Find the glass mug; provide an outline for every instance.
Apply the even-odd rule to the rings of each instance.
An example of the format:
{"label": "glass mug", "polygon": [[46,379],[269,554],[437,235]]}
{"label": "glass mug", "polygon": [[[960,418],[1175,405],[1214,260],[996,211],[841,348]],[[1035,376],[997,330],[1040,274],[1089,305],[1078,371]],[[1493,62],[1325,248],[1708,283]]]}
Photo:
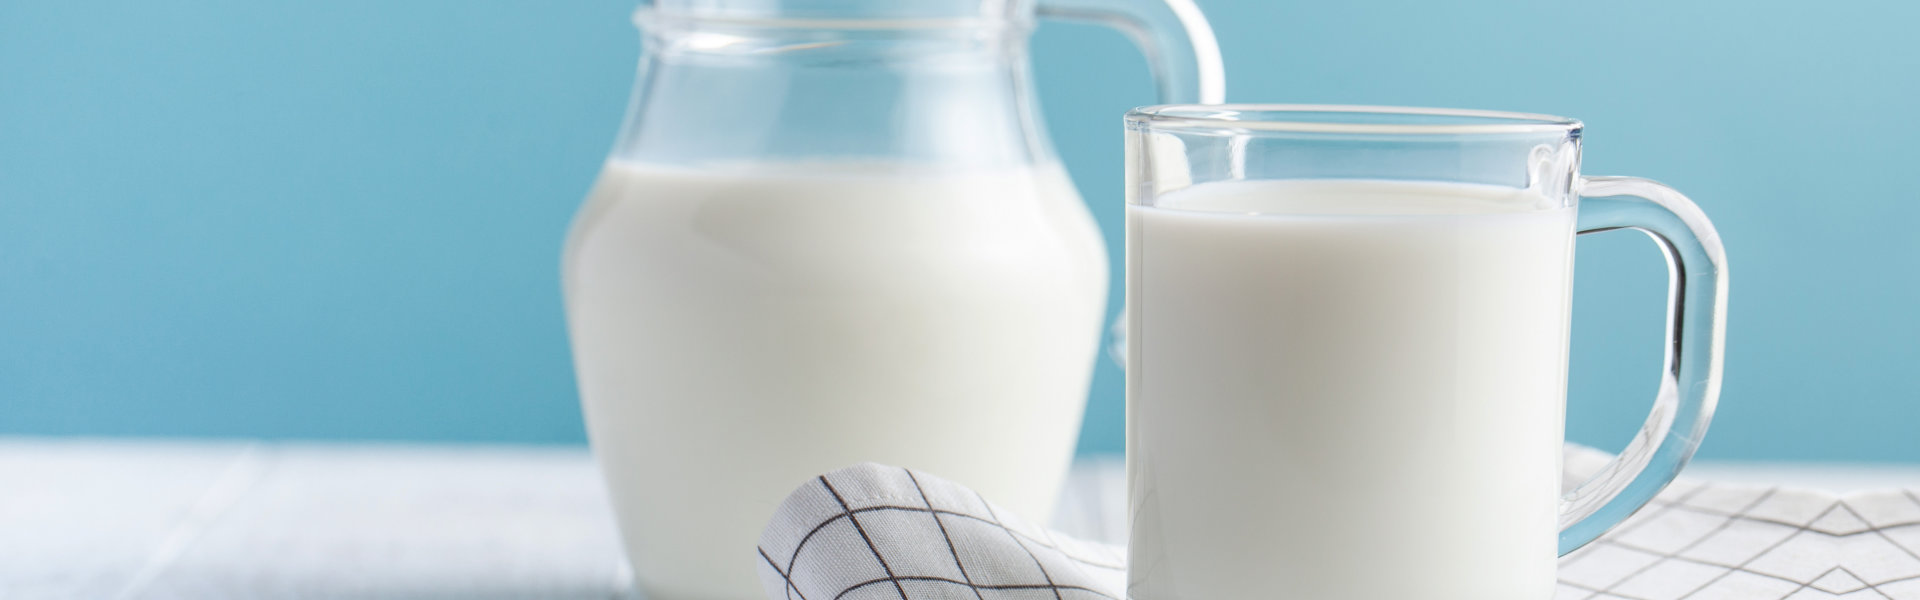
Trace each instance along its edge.
{"label": "glass mug", "polygon": [[[1499,112],[1378,107],[1219,105],[1145,107],[1127,116],[1128,451],[1130,599],[1298,598],[1316,600],[1542,600],[1554,596],[1556,558],[1590,541],[1648,502],[1688,461],[1706,428],[1720,390],[1727,271],[1719,238],[1703,213],[1680,193],[1650,180],[1579,175],[1581,123],[1567,118]],[[1601,475],[1563,496],[1561,476],[1574,235],[1624,228],[1646,231],[1664,250],[1670,265],[1669,343],[1656,404],[1641,433]]]}

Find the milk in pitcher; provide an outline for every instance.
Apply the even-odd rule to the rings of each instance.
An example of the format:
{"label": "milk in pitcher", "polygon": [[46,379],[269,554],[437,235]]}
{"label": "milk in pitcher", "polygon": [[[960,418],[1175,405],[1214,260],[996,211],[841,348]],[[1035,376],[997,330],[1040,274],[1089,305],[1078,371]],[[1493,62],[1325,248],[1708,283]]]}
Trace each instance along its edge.
{"label": "milk in pitcher", "polygon": [[1107,285],[1106,256],[1097,228],[1064,172],[1056,166],[961,172],[836,162],[683,167],[610,161],[574,226],[564,270],[570,328],[588,428],[623,523],[626,549],[648,593],[669,598],[762,598],[755,569],[757,538],[780,500],[811,477],[866,460],[911,467],[964,483],[1011,510],[1038,520],[1048,516],[1074,447],[1100,332]]}

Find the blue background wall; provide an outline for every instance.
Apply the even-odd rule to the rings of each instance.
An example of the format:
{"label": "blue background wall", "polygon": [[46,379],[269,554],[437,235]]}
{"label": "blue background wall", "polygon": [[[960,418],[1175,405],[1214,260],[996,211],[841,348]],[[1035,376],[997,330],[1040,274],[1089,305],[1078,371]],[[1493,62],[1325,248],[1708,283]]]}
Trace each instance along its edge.
{"label": "blue background wall", "polygon": [[[635,0],[548,2],[174,0],[5,0],[0,3],[0,433],[567,442],[581,440],[556,279],[559,241],[619,122],[638,47],[626,17]],[[1920,217],[1914,99],[1920,96],[1920,46],[1905,25],[1920,21],[1920,3],[1885,1],[1622,0],[1324,1],[1202,0],[1224,43],[1231,100],[1468,106],[1569,114],[1589,123],[1587,172],[1652,176],[1689,192],[1719,224],[1733,261],[1732,316],[1724,406],[1703,457],[1920,461],[1920,310],[1920,238],[1909,232]],[[1575,439],[1617,448],[1644,415],[1658,360],[1663,277],[1657,252],[1632,234],[1583,239],[1580,248],[1571,434]],[[1046,25],[1034,45],[1041,94],[1056,143],[1118,248],[1121,111],[1152,100],[1143,60],[1119,35],[1084,26]],[[1082,449],[1118,450],[1122,392],[1117,370],[1102,363]]]}

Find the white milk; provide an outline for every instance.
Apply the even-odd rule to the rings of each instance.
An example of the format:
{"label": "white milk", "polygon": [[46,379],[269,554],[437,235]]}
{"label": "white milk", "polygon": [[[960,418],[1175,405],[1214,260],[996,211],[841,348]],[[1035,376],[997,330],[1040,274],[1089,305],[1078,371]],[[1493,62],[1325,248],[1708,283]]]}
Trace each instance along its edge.
{"label": "white milk", "polygon": [[1160,197],[1155,208],[1129,206],[1129,467],[1132,519],[1131,600],[1294,598],[1318,600],[1543,600],[1553,597],[1574,213],[1529,192],[1472,185],[1354,180],[1212,182]]}
{"label": "white milk", "polygon": [[609,483],[637,580],[652,600],[759,600],[763,595],[755,571],[757,537],[781,499],[812,476],[866,460],[913,467],[964,483],[1012,510],[1043,520],[1050,511],[1074,448],[1100,331],[1107,284],[1106,258],[1098,230],[1060,168],[947,175],[835,164],[748,167],[706,171],[614,162],[607,165],[569,240],[565,276],[570,328],[589,432]]}

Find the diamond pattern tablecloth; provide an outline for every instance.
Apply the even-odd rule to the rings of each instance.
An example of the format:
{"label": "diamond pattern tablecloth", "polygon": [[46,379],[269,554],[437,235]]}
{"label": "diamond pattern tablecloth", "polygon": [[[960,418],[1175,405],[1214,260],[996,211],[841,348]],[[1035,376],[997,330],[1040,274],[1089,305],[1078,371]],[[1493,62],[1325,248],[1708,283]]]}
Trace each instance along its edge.
{"label": "diamond pattern tablecloth", "polygon": [[[1820,490],[1719,484],[1683,478],[1616,530],[1561,560],[1559,600],[1724,600],[1851,598],[1920,599],[1920,497],[1911,489],[1887,489],[1838,495]],[[1606,457],[1587,454],[1570,459],[1569,471],[1590,470]]]}

